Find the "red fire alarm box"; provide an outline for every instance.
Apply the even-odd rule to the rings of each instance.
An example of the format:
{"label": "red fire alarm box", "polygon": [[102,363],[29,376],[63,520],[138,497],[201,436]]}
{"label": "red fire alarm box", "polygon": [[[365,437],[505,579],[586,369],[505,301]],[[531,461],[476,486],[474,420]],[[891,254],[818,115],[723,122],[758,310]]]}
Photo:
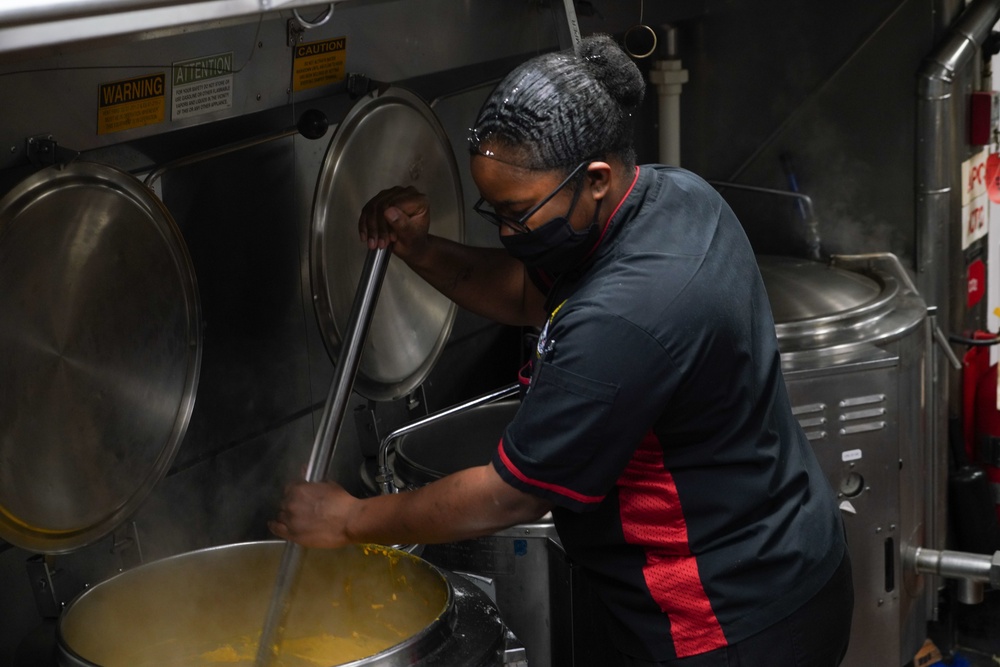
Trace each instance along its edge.
{"label": "red fire alarm box", "polygon": [[1000,121],[1000,93],[993,91],[980,91],[971,93],[970,104],[970,145],[987,145],[992,143],[994,138],[994,131]]}

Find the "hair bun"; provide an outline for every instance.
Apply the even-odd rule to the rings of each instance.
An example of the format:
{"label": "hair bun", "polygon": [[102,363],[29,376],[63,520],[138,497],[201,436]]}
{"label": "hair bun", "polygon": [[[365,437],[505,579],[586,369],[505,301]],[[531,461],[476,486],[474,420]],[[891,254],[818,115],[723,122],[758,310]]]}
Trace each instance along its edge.
{"label": "hair bun", "polygon": [[644,99],[646,84],[641,73],[633,61],[618,45],[611,36],[604,34],[595,34],[581,40],[578,52],[581,59],[590,73],[624,109],[635,109]]}

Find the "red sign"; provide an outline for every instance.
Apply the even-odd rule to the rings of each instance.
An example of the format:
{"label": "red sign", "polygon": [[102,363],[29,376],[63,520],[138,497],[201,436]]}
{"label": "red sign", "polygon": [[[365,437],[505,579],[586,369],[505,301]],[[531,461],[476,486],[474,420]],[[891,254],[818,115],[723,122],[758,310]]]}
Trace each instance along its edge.
{"label": "red sign", "polygon": [[981,260],[977,259],[968,266],[968,270],[967,277],[968,281],[967,298],[967,306],[971,308],[981,301],[985,294],[986,288],[986,269],[985,265]]}
{"label": "red sign", "polygon": [[986,182],[989,198],[995,203],[1000,203],[1000,157],[996,153],[992,153],[987,157],[986,168]]}

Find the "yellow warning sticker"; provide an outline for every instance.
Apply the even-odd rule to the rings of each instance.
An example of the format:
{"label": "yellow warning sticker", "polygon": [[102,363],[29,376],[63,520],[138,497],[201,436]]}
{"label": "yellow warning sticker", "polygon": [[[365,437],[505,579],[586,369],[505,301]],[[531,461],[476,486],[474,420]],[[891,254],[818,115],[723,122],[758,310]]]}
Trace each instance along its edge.
{"label": "yellow warning sticker", "polygon": [[165,117],[165,73],[153,74],[99,85],[97,130],[97,134],[106,134],[145,126],[163,122]]}
{"label": "yellow warning sticker", "polygon": [[344,80],[345,76],[346,46],[346,36],[327,40],[301,44],[295,47],[293,62],[293,91],[299,91],[334,83]]}

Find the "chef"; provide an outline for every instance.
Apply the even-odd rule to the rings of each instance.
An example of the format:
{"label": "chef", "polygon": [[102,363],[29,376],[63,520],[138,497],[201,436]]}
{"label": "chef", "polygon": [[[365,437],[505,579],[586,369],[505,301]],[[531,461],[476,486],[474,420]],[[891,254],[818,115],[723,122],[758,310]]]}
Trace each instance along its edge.
{"label": "chef", "polygon": [[275,535],[310,547],[334,548],[351,543],[442,543],[482,536],[552,513],[563,547],[588,578],[605,614],[607,631],[624,667],[836,667],[847,650],[853,604],[850,562],[836,500],[791,409],[781,370],[772,314],[751,247],[734,213],[705,181],[682,169],[635,163],[633,115],[644,97],[645,82],[635,65],[607,35],[584,38],[578,51],[539,55],[512,71],[488,97],[470,133],[470,169],[481,197],[473,209],[498,228],[502,248],[473,248],[431,234],[433,202],[413,188],[391,188],[369,200],[359,219],[360,237],[371,248],[392,246],[395,255],[459,306],[504,324],[537,326],[541,331],[532,363],[521,372],[523,399],[488,465],[462,470],[416,490],[359,500],[334,483],[292,483],[270,528]]}

